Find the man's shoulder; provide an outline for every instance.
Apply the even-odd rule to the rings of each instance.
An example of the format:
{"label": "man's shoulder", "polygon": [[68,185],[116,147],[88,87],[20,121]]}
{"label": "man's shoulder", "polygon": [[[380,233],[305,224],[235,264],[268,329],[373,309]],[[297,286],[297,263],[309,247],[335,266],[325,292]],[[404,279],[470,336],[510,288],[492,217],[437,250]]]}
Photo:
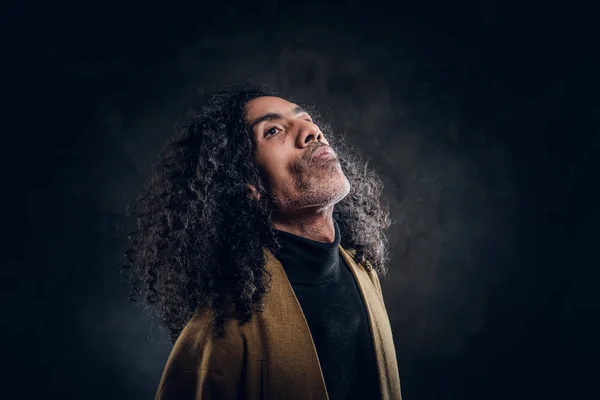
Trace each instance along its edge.
{"label": "man's shoulder", "polygon": [[367,272],[371,272],[375,270],[374,269],[369,261],[367,260],[363,262],[360,262],[356,260],[356,256],[357,252],[355,249],[349,247],[347,249],[341,246],[339,247],[348,254],[352,262],[366,270]]}
{"label": "man's shoulder", "polygon": [[379,293],[380,297],[383,298],[383,292],[382,294],[381,284],[376,270],[368,260],[361,262],[357,261],[356,258],[357,251],[352,248],[345,249],[341,246],[339,247],[346,252],[351,263],[353,263],[356,267],[364,270],[368,276],[370,280]]}
{"label": "man's shoulder", "polygon": [[223,335],[219,337],[215,337],[215,328],[213,322],[213,311],[208,308],[203,308],[197,310],[187,322],[177,340],[182,346],[199,348],[204,347],[211,343],[221,346],[234,346],[236,342],[241,342],[238,321],[234,318],[227,316],[224,321],[223,331]]}

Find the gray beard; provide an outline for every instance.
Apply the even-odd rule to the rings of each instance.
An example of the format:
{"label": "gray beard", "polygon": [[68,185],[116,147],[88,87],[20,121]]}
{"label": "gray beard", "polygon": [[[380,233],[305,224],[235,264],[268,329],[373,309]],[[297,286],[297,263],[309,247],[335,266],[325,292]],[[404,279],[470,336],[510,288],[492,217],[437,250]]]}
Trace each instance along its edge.
{"label": "gray beard", "polygon": [[[330,161],[323,165],[313,166],[309,165],[303,168],[299,166],[291,166],[289,170],[293,180],[293,184],[295,188],[299,193],[298,198],[275,199],[276,208],[283,212],[287,212],[313,206],[325,206],[337,203],[343,199],[349,192],[349,182],[341,170],[336,160],[328,160]],[[322,169],[317,173],[313,174],[309,177],[309,169],[314,167]],[[326,178],[319,181],[319,177]]]}

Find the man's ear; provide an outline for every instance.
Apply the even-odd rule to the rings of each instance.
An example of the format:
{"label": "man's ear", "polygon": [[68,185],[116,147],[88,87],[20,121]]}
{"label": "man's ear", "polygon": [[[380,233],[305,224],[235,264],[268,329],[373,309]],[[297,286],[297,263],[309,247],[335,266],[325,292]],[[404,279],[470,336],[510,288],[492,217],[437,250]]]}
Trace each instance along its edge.
{"label": "man's ear", "polygon": [[257,190],[254,185],[248,184],[247,183],[248,191],[247,197],[254,200],[260,200],[261,197],[259,192]]}

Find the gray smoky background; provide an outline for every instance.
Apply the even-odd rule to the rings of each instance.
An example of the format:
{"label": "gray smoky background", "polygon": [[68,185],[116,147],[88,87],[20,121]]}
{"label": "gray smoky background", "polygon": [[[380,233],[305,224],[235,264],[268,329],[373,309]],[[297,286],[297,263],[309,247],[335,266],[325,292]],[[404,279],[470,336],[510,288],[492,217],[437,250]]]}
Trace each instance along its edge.
{"label": "gray smoky background", "polygon": [[[191,106],[228,82],[241,80],[273,86],[319,108],[334,130],[360,151],[382,179],[393,222],[388,232],[390,245],[390,278],[381,282],[396,344],[403,394],[406,399],[592,398],[599,321],[596,295],[598,202],[598,63],[589,46],[593,34],[586,9],[541,7],[552,17],[540,18],[539,7],[489,1],[479,2],[437,2],[438,11],[417,5],[386,9],[353,1],[343,6],[267,3],[186,8],[171,5],[144,21],[138,8],[95,3],[88,10],[73,4],[60,8],[64,13],[40,4],[24,24],[24,32],[12,47],[26,66],[15,68],[28,84],[9,84],[26,106],[19,109],[14,139],[20,151],[8,155],[13,191],[27,194],[24,201],[11,199],[14,209],[27,208],[24,213],[9,213],[12,255],[5,258],[2,298],[11,390],[26,399],[50,394],[65,398],[152,399],[171,346],[148,312],[128,302],[129,287],[119,273],[128,243],[122,216],[147,177],[167,137],[180,125]],[[56,15],[51,24],[43,15]]]}

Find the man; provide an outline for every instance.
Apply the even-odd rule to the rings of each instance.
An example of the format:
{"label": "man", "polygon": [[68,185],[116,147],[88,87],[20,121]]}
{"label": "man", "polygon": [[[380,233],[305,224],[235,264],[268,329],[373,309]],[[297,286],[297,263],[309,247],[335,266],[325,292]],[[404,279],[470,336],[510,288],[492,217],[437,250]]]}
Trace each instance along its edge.
{"label": "man", "polygon": [[388,210],[380,201],[381,181],[341,141],[323,133],[329,128],[318,121],[316,111],[285,100],[270,90],[241,84],[217,92],[205,106],[192,112],[192,122],[176,134],[162,152],[151,180],[134,204],[138,228],[130,237],[133,245],[127,255],[144,288],[146,302],[154,306],[175,342],[154,398],[158,399],[401,399],[400,385],[392,334],[377,274],[386,275],[387,240],[382,230],[390,225]]}

